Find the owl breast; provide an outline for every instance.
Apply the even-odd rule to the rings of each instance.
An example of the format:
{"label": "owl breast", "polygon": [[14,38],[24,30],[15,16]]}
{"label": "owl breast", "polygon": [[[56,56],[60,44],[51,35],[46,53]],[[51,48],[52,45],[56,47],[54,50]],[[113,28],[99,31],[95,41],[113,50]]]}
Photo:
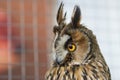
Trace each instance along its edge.
{"label": "owl breast", "polygon": [[46,80],[110,80],[109,77],[110,79],[109,75],[110,76],[108,71],[109,71],[108,67],[103,66],[106,64],[102,64],[99,60],[98,62],[94,63],[96,62],[93,63],[92,61],[90,64],[79,65],[65,66],[55,66],[50,69],[47,73],[46,76]]}

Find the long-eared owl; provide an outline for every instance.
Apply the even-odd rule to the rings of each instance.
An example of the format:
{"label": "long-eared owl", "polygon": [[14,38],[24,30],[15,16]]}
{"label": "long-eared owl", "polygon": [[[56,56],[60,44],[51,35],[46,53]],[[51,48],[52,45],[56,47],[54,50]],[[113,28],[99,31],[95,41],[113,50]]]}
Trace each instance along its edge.
{"label": "long-eared owl", "polygon": [[67,13],[63,14],[63,8],[64,4],[62,2],[58,10],[57,17],[57,21],[58,25],[56,26],[54,26],[53,31],[55,35],[55,38],[53,42],[53,51],[52,49],[55,58],[51,67],[47,72],[45,78],[47,80],[111,80],[110,72],[108,67],[103,56],[102,55],[98,44],[95,36],[92,31],[87,28],[81,24],[80,25],[81,17],[81,13],[80,8],[76,5],[74,8],[72,15],[71,20],[68,24],[66,22],[65,24],[66,14]]}

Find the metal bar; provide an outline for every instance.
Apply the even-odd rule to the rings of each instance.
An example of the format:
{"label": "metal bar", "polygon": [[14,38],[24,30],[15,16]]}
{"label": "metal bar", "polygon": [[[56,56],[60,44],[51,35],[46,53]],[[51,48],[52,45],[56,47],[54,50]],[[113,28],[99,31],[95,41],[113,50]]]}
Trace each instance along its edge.
{"label": "metal bar", "polygon": [[[11,45],[12,47],[11,40],[12,40],[11,35],[11,14],[7,14],[7,18],[8,20],[7,25],[8,29],[7,27],[8,31],[8,36],[7,34],[8,38],[8,64],[9,62],[8,67],[8,80],[12,80],[12,67],[11,62],[12,64],[11,58],[12,58],[11,54],[12,50]],[[11,0],[7,0],[7,13],[11,13]]]}
{"label": "metal bar", "polygon": [[21,34],[21,49],[22,47],[21,52],[21,79],[23,80],[27,80],[25,79],[26,75],[25,64],[25,33],[24,29],[25,25],[24,20],[24,0],[21,0],[20,7],[20,22],[21,32],[20,30]]}
{"label": "metal bar", "polygon": [[33,3],[32,7],[33,13],[33,34],[34,40],[33,38],[34,50],[34,69],[35,73],[34,71],[35,75],[35,80],[39,80],[39,75],[40,77],[39,72],[39,64],[38,55],[39,57],[38,52],[39,52],[38,49],[38,31],[37,33],[38,29],[37,25],[38,27],[37,23],[38,25],[37,20],[37,16],[38,18],[37,13],[37,0],[34,0]]}

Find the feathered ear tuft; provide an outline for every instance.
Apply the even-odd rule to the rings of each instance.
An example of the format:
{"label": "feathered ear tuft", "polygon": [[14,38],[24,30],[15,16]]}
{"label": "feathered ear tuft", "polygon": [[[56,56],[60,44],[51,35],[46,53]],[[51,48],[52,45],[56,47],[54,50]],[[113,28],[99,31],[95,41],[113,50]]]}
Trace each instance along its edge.
{"label": "feathered ear tuft", "polygon": [[72,15],[72,19],[71,17],[72,21],[72,23],[74,26],[75,28],[79,23],[80,25],[81,16],[81,12],[79,6],[76,5],[74,8]]}
{"label": "feathered ear tuft", "polygon": [[57,22],[59,26],[63,20],[64,21],[66,16],[66,12],[63,17],[63,7],[64,5],[65,4],[61,3],[59,9],[58,8],[57,18]]}

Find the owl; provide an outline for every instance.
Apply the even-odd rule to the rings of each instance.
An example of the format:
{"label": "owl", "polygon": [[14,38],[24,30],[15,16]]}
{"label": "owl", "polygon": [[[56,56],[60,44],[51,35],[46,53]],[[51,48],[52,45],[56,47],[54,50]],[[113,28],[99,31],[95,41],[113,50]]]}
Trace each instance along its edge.
{"label": "owl", "polygon": [[66,16],[66,12],[64,15],[63,12],[63,8],[64,4],[62,2],[58,10],[57,17],[57,26],[54,26],[53,31],[55,35],[55,37],[53,43],[53,50],[54,58],[53,63],[49,70],[47,72],[45,78],[45,80],[111,80],[111,76],[110,73],[109,68],[106,63],[104,58],[101,53],[100,49],[95,36],[92,31],[84,26],[85,25],[80,24],[81,18],[81,12],[79,6],[75,6],[72,14],[71,21],[68,23],[65,22]]}

